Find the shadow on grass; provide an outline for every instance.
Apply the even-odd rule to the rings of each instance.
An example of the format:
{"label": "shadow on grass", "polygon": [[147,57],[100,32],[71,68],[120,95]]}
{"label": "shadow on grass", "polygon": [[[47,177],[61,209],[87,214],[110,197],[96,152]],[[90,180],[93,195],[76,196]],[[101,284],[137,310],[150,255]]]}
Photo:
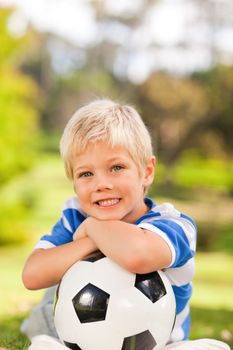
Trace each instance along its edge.
{"label": "shadow on grass", "polygon": [[[192,318],[191,337],[192,339],[203,338],[212,338],[224,341],[229,344],[233,350],[233,311],[222,310],[204,309],[205,308],[192,307]],[[20,333],[19,328],[22,321],[27,315],[15,315],[0,318],[0,346],[5,347],[11,350],[26,350],[29,345],[29,340],[25,336]]]}
{"label": "shadow on grass", "polygon": [[219,309],[209,309],[196,307],[192,307],[191,310],[192,319],[191,334],[191,339],[204,338],[212,338],[220,340],[226,342],[233,350],[233,312],[231,311]]}

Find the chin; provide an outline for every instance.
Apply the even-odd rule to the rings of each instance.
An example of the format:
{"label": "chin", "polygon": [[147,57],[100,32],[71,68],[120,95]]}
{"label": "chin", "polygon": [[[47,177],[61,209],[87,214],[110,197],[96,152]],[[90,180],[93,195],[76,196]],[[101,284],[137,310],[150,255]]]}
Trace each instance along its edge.
{"label": "chin", "polygon": [[100,215],[96,214],[98,215],[94,215],[92,216],[99,220],[105,221],[114,220],[122,220],[123,218],[121,216],[117,215]]}

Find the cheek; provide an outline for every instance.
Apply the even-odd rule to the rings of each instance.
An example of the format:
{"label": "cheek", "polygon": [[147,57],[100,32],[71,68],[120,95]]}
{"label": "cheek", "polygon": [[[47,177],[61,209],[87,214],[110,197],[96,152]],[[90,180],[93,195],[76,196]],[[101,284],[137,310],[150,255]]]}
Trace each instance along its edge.
{"label": "cheek", "polygon": [[85,192],[82,188],[82,186],[80,186],[75,183],[74,184],[74,190],[76,194],[79,199],[82,198],[83,198],[83,195],[84,197],[86,190]]}
{"label": "cheek", "polygon": [[138,179],[136,179],[132,177],[129,181],[122,183],[121,190],[125,192],[124,193],[128,194],[128,196],[132,197],[139,196],[137,195],[143,193],[144,189],[144,187],[143,182]]}
{"label": "cheek", "polygon": [[81,199],[87,197],[87,191],[83,191],[85,190],[78,188],[80,187],[76,187],[75,190],[76,193],[79,199]]}

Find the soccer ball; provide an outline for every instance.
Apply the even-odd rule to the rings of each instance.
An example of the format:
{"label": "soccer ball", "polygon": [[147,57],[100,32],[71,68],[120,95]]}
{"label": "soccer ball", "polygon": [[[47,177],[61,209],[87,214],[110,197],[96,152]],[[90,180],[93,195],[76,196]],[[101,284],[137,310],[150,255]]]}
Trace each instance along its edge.
{"label": "soccer ball", "polygon": [[176,312],[175,299],[171,285],[164,273],[160,271],[144,274],[136,274],[128,272],[102,254],[98,252],[74,264],[65,274],[57,290],[54,306],[54,320],[56,329],[60,339],[68,348],[78,350],[160,350],[168,341],[174,325]]}

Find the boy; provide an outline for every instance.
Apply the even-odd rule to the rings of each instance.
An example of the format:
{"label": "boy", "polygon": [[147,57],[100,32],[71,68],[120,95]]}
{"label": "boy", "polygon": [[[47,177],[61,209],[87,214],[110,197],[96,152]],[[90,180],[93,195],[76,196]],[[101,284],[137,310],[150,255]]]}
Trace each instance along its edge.
{"label": "boy", "polygon": [[[194,274],[194,258],[196,242],[196,228],[192,219],[178,211],[169,202],[159,206],[151,199],[145,196],[146,192],[153,181],[155,169],[155,159],[153,155],[150,136],[142,120],[136,110],[130,106],[121,105],[109,100],[98,100],[87,105],[78,110],[69,121],[64,131],[60,145],[61,155],[63,159],[68,177],[72,180],[76,197],[68,200],[65,204],[61,218],[54,227],[50,235],[43,236],[26,262],[23,273],[23,282],[28,289],[37,289],[50,287],[58,283],[68,268],[77,261],[99,249],[108,257],[129,271],[136,273],[145,273],[163,269],[172,284],[176,299],[177,315],[175,326],[170,339],[171,343],[188,339],[190,324],[189,300],[192,292],[191,282]],[[203,340],[201,344],[202,349],[211,349],[210,344]],[[218,342],[217,348],[227,349]],[[31,344],[31,349],[36,349],[36,342]]]}

